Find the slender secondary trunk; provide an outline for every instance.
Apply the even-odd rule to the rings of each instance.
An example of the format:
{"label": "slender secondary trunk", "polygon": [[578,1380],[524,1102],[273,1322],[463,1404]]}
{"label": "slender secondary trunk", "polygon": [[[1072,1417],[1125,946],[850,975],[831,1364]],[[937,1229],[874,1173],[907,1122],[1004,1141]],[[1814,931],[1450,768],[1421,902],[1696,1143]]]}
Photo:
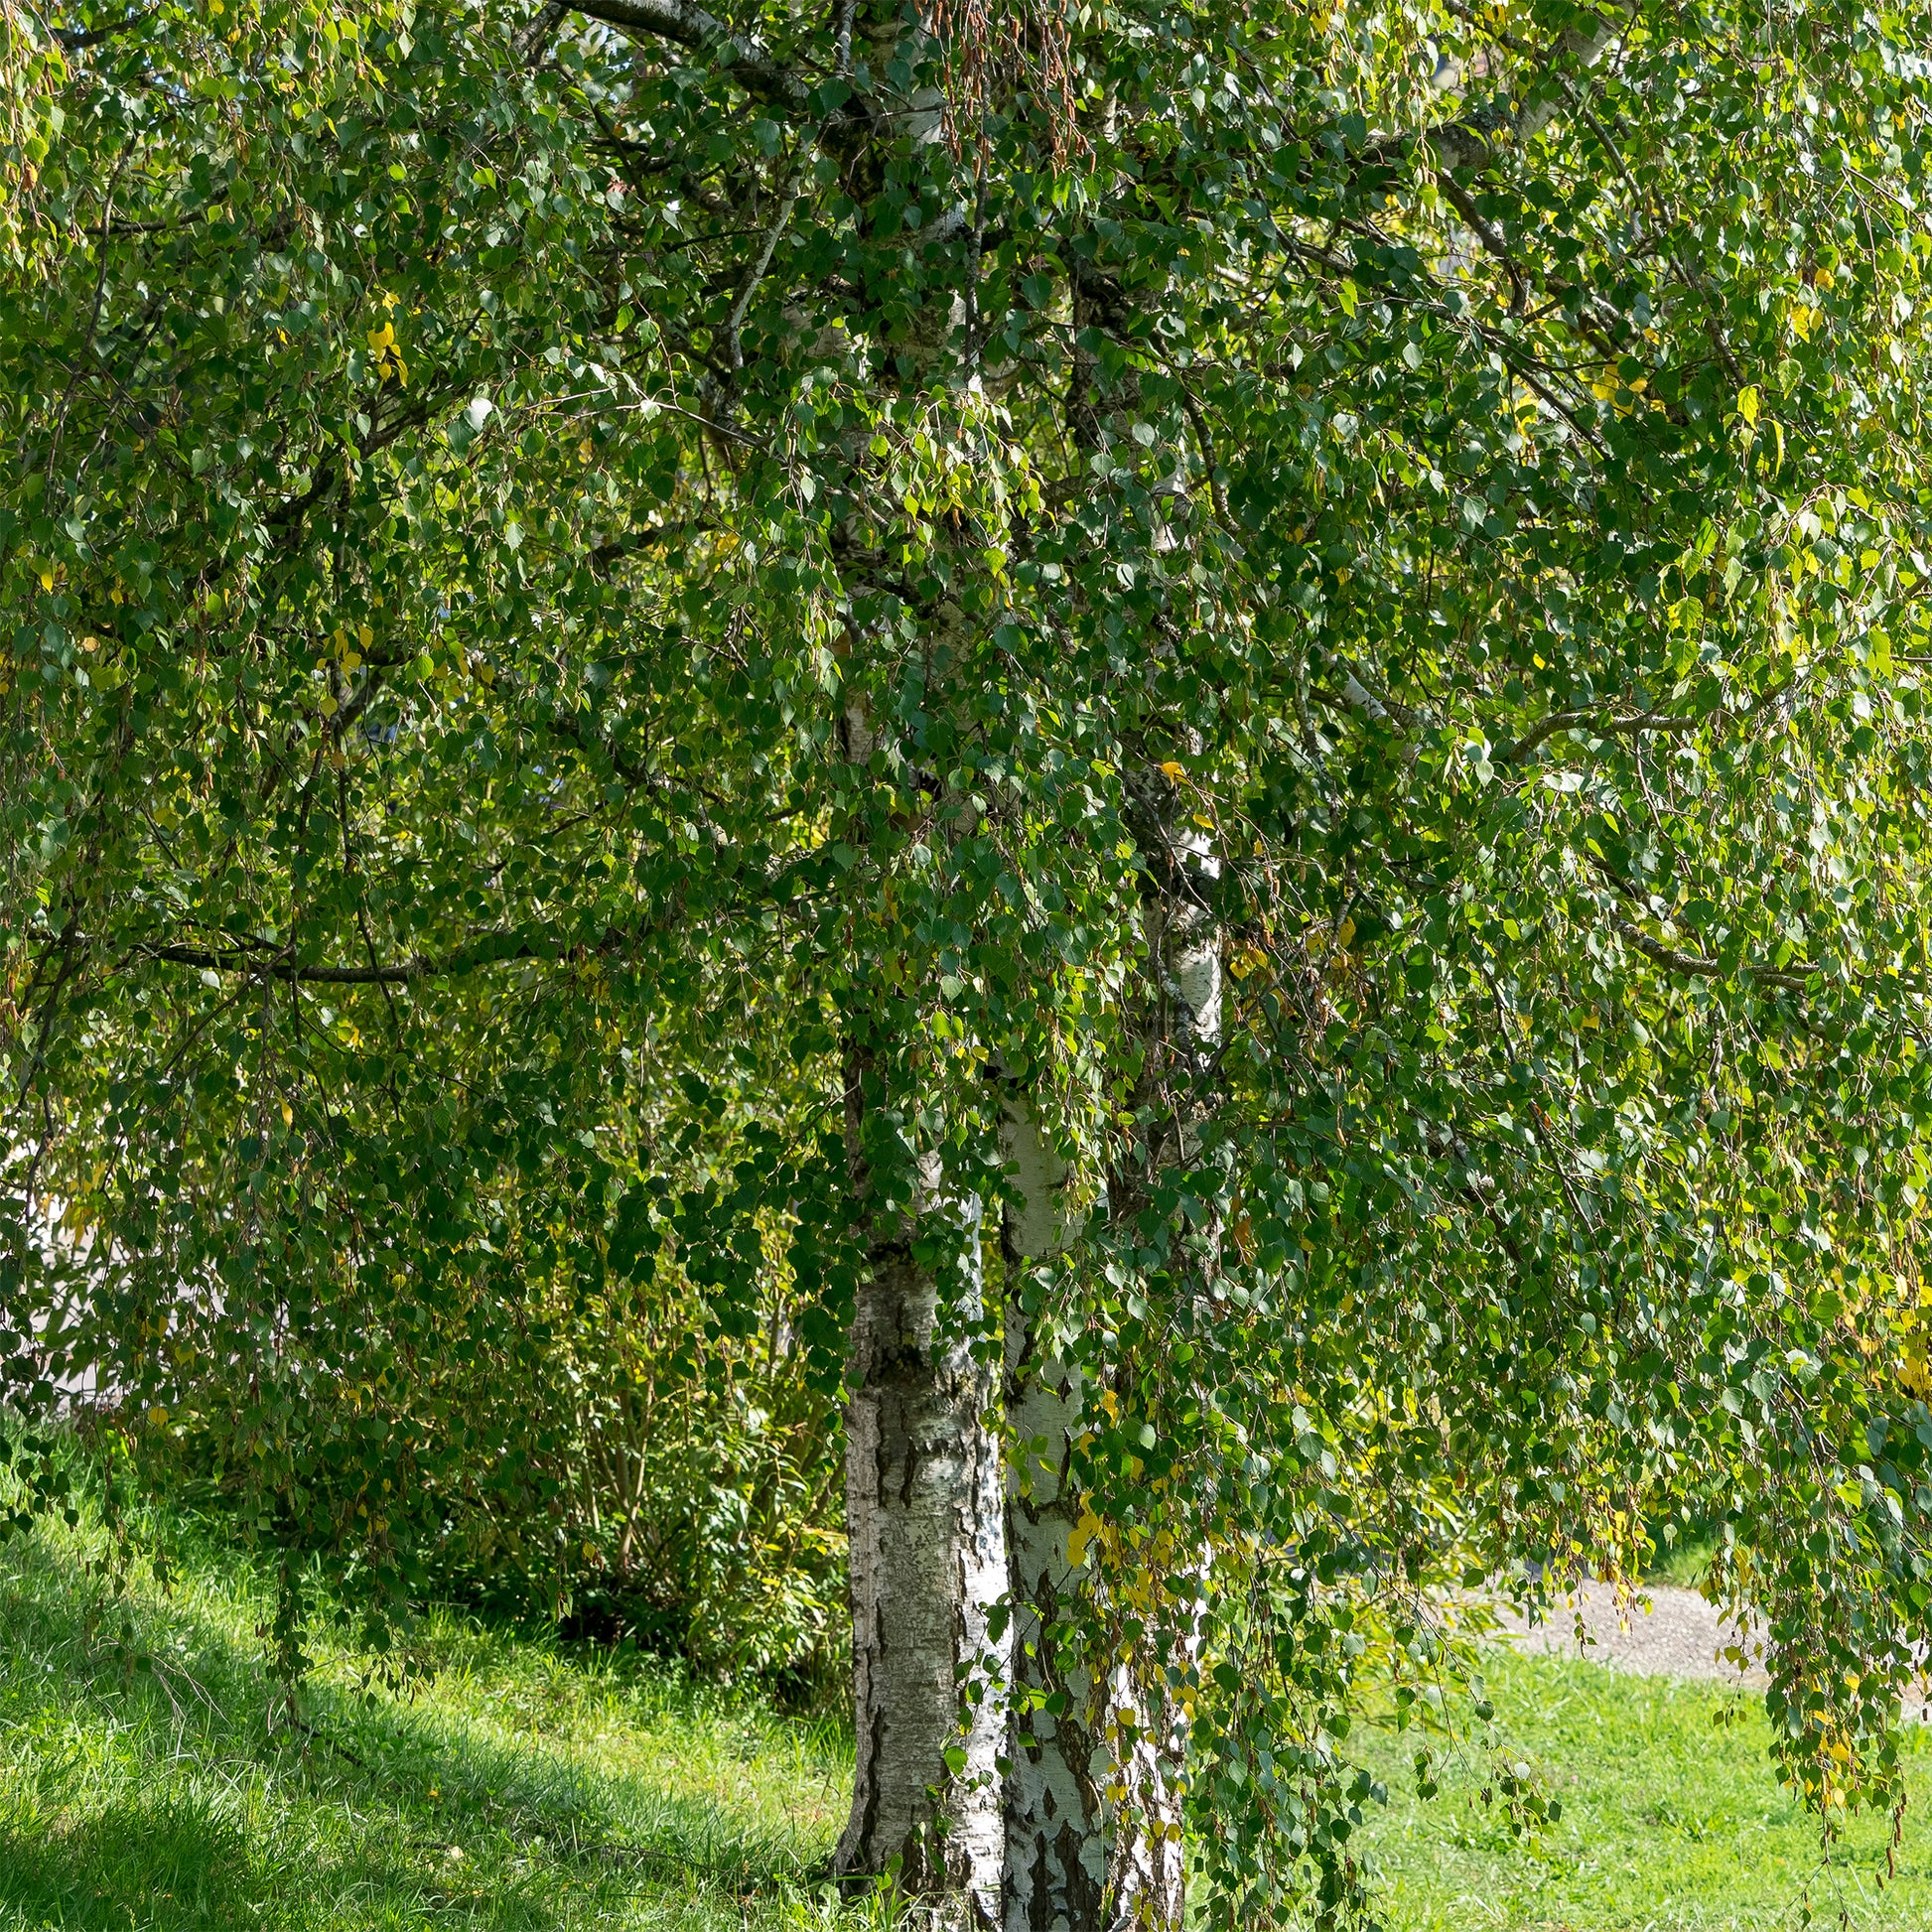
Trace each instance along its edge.
{"label": "slender secondary trunk", "polygon": [[[1067,1175],[1021,1096],[1009,1101],[1005,1153],[1021,1205],[1002,1230],[1009,1277],[1006,1401],[1013,1450],[1008,1487],[1009,1556],[1013,1594],[1013,1743],[1007,1789],[1004,1932],[1106,1932],[1129,1925],[1173,1932],[1185,1923],[1185,1892],[1177,1773],[1184,1740],[1164,1685],[1132,1658],[1110,1664],[1103,1687],[1058,1636],[1080,1579],[1068,1559],[1078,1506],[1068,1487],[1072,1446],[1082,1421],[1083,1393],[1077,1372],[1053,1357],[1039,1323],[1026,1318],[1019,1290],[1025,1266],[1060,1250],[1071,1231],[1063,1205]],[[1206,1066],[1220,1034],[1219,932],[1206,900],[1219,866],[1197,833],[1177,834],[1162,813],[1151,827],[1156,854],[1148,911],[1154,981],[1145,1022],[1154,1077],[1190,1083]],[[1182,1123],[1179,1145],[1146,1147],[1143,1174],[1114,1177],[1112,1208],[1131,1214],[1154,1169],[1194,1152]]]}
{"label": "slender secondary trunk", "polygon": [[[1009,1558],[1013,1589],[1012,1743],[1007,1784],[1004,1932],[1102,1932],[1125,1925],[1177,1929],[1184,1921],[1184,1880],[1175,1793],[1175,1751],[1161,1687],[1143,1683],[1132,1659],[1107,1665],[1101,1683],[1059,1634],[1073,1614],[1081,1580],[1069,1557],[1079,1505],[1069,1486],[1072,1446],[1082,1421],[1084,1394],[1080,1373],[1052,1355],[1041,1324],[1010,1303],[1007,1336],[1007,1414],[1013,1445],[1008,1483]],[[1062,1247],[1071,1229],[1062,1210],[1066,1173],[1022,1101],[1014,1100],[1007,1123],[1007,1162],[1024,1203],[1002,1230],[1011,1287],[1026,1265]]]}
{"label": "slender secondary trunk", "polygon": [[1006,1789],[1005,1932],[1096,1932],[1105,1922],[1109,1884],[1106,1745],[1091,1724],[1091,1677],[1063,1652],[1055,1630],[1075,1587],[1068,1548],[1077,1510],[1067,1482],[1072,1442],[1083,1404],[1078,1374],[1045,1352],[1040,1324],[1027,1317],[1020,1293],[1024,1267],[1060,1249],[1067,1233],[1060,1207],[1067,1175],[1023,1101],[1009,1104],[1005,1154],[1022,1204],[1002,1228],[1008,1287],[1006,1403],[1012,1446],[1007,1497],[1012,1599],[1012,1739]]}
{"label": "slender secondary trunk", "polygon": [[[1180,1094],[1209,1073],[1221,1035],[1222,978],[1219,923],[1210,901],[1220,869],[1207,841],[1191,828],[1176,830],[1170,814],[1163,826],[1164,861],[1151,869],[1157,887],[1149,904],[1151,952],[1159,977],[1148,1030],[1149,1060]],[[1118,1922],[1175,1932],[1185,1923],[1185,1866],[1179,1798],[1186,1721],[1170,1696],[1164,1672],[1145,1655],[1121,1671],[1115,1706],[1123,1718],[1122,1786],[1134,1799],[1132,1828],[1119,1834],[1114,1863]],[[1184,1165],[1199,1152],[1198,1130],[1184,1101],[1173,1111],[1174,1140],[1166,1146],[1157,1133],[1142,1173],[1148,1181],[1167,1161]],[[1173,1636],[1176,1649],[1191,1658],[1198,1653],[1198,1634],[1190,1614]],[[1174,1571],[1205,1572],[1206,1550],[1173,1552]],[[1145,1205],[1126,1186],[1116,1183],[1123,1219]]]}

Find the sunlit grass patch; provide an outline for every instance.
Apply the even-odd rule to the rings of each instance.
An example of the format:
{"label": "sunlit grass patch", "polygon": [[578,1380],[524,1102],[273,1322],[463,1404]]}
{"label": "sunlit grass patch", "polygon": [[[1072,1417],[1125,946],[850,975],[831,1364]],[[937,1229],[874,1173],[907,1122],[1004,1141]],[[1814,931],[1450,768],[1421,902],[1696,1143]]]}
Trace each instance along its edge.
{"label": "sunlit grass patch", "polygon": [[1859,1817],[1825,1863],[1816,1823],[1776,1781],[1767,1754],[1770,1730],[1757,1695],[1716,1685],[1621,1674],[1594,1663],[1498,1653],[1489,1680],[1501,1737],[1531,1765],[1562,1806],[1562,1817],[1539,1844],[1512,1836],[1487,1774],[1490,1759],[1472,1741],[1448,1755],[1438,1797],[1426,1803],[1415,1797],[1414,1737],[1371,1723],[1352,1734],[1386,1780],[1391,1802],[1371,1811],[1358,1838],[1379,1860],[1389,1932],[1748,1932],[1798,1926],[1807,1899],[1815,1924],[1835,1925],[1843,1911],[1862,1932],[1916,1932],[1932,1923],[1932,1737],[1919,1725],[1908,1734],[1911,1799],[1894,1880],[1881,1884],[1890,1820]]}
{"label": "sunlit grass patch", "polygon": [[[0,1550],[0,1932],[123,1932],[470,1927],[501,1932],[643,1926],[686,1932],[856,1932],[878,1912],[840,1900],[821,1879],[847,1802],[850,1740],[834,1721],[783,1716],[756,1697],[703,1685],[633,1655],[562,1646],[438,1609],[415,1634],[413,1690],[365,1694],[374,1660],[325,1617],[302,1716],[310,1730],[267,1725],[272,1695],[261,1663],[270,1592],[234,1551],[177,1525],[169,1541],[190,1546],[168,1590],[137,1561],[122,1591],[103,1576],[100,1533],[48,1531]],[[1865,1932],[1932,1932],[1932,1736],[1911,1734],[1912,1795],[1895,1882],[1879,1887],[1887,1821],[1858,1819],[1827,1866],[1814,1825],[1771,1777],[1767,1726],[1754,1697],[1712,1686],[1630,1677],[1558,1657],[1497,1655],[1490,1678],[1500,1740],[1531,1763],[1563,1814],[1541,1843],[1511,1837],[1499,1805],[1480,1802],[1490,1760],[1474,1739],[1448,1755],[1435,1801],[1414,1797],[1415,1742],[1369,1719],[1352,1733],[1390,1790],[1356,1839],[1377,1858],[1389,1932],[1763,1932],[1796,1925],[1805,1899],[1822,1926],[1846,1912]]]}
{"label": "sunlit grass patch", "polygon": [[792,1917],[844,1815],[849,1746],[832,1724],[781,1719],[755,1698],[718,1692],[638,1659],[576,1651],[481,1628],[446,1610],[429,1616],[415,1647],[430,1669],[408,1697],[362,1693],[371,1661],[345,1641],[322,1642],[298,1726],[268,1727],[271,1696],[261,1663],[267,1592],[231,1560],[189,1564],[166,1593],[141,1564],[121,1592],[97,1572],[98,1540],[41,1534],[0,1554],[0,1927],[276,1928],[729,1926]]}

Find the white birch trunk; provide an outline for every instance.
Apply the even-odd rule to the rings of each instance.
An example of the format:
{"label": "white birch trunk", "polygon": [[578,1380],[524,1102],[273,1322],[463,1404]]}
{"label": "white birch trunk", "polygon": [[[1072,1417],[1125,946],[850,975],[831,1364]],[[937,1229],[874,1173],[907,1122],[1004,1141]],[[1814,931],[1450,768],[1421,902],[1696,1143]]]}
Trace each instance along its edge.
{"label": "white birch trunk", "polygon": [[[857,1291],[848,1378],[846,1477],[855,1702],[855,1770],[852,1811],[835,1853],[835,1870],[844,1877],[890,1877],[901,1893],[925,1900],[941,1927],[992,1928],[999,1919],[1004,1862],[1000,1763],[1005,1747],[1005,1647],[990,1641],[991,1614],[1008,1594],[1002,1455],[987,1413],[997,1394],[996,1378],[960,1333],[942,1335],[939,1284],[912,1253],[916,1216],[937,1208],[930,1175],[909,1217],[879,1214],[863,1151],[865,1051],[849,1046],[845,1071],[847,1148],[854,1209],[873,1216],[866,1276]],[[878,743],[856,701],[843,716],[845,756],[863,764]],[[975,1246],[971,1288],[954,1329],[977,1325],[979,1273]]]}
{"label": "white birch trunk", "polygon": [[[1022,1204],[1007,1220],[1003,1240],[1008,1269],[1007,1419],[1013,1442],[1007,1500],[1012,1598],[1012,1740],[1006,1794],[1005,1932],[1087,1932],[1104,1924],[1109,1872],[1106,1752],[1090,1725],[1091,1683],[1086,1673],[1062,1659],[1049,1632],[1074,1586],[1067,1550],[1076,1510],[1066,1485],[1071,1443],[1083,1407],[1077,1374],[1044,1354],[1038,1329],[1025,1317],[1015,1293],[1024,1266],[1062,1248],[1068,1231],[1061,1210],[1066,1174],[1023,1101],[1009,1102],[1005,1153]],[[1055,1693],[1065,1701],[1058,1714],[1036,1707]]]}
{"label": "white birch trunk", "polygon": [[[1221,1031],[1222,980],[1218,932],[1212,919],[1200,907],[1175,895],[1160,914],[1155,954],[1166,981],[1166,1005],[1172,1008],[1166,1030],[1170,1040],[1193,1067],[1218,1044]],[[1219,880],[1220,865],[1201,832],[1190,830],[1172,841],[1181,870],[1206,883]]]}
{"label": "white birch trunk", "polygon": [[[1130,1663],[1111,1668],[1102,1688],[1079,1660],[1064,1655],[1052,1632],[1081,1585],[1067,1558],[1078,1506],[1068,1487],[1072,1443],[1081,1422],[1084,1396],[1078,1372],[1052,1357],[1037,1326],[1009,1307],[1007,1405],[1013,1448],[1008,1484],[1009,1557],[1013,1590],[1012,1744],[1007,1782],[1004,1932],[1098,1932],[1133,1924],[1173,1932],[1184,1922],[1184,1876],[1174,1779],[1176,1741],[1164,1729],[1161,1699],[1149,1696]],[[1024,1202],[1004,1228],[1010,1285],[1028,1263],[1063,1248],[1071,1230],[1064,1206],[1067,1175],[1022,1100],[1009,1103],[1006,1163]]]}
{"label": "white birch trunk", "polygon": [[999,1760],[1005,1749],[1004,1666],[989,1638],[989,1614],[1008,1592],[1001,1454],[984,1415],[994,1392],[990,1374],[961,1339],[935,1346],[939,1311],[936,1284],[902,1241],[875,1251],[871,1279],[858,1291],[847,1428],[847,1492],[857,1743],[853,1808],[834,1861],[841,1875],[893,1875],[902,1892],[930,1900],[946,1924],[991,1926],[998,1918],[1004,1857]]}

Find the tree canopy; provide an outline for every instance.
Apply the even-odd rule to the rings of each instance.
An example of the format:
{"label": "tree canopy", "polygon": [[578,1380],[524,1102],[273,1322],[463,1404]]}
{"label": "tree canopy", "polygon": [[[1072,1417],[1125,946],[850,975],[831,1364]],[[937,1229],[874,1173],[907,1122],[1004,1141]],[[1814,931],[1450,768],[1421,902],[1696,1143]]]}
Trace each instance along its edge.
{"label": "tree canopy", "polygon": [[[774,1269],[810,1389],[837,1395],[858,1300],[897,1241],[937,1284],[938,1330],[985,1364],[1024,1328],[1070,1388],[1059,1588],[1030,1628],[1042,1710],[1089,1699],[1113,1806],[1191,1806],[1216,1918],[1363,1905],[1346,1713],[1371,1680],[1417,1717],[1424,1782],[1447,1684],[1480,1684],[1445,1600],[1498,1576],[1547,1600],[1586,1569],[1631,1581],[1666,1524],[1715,1528],[1714,1591],[1763,1613],[1781,1771],[1822,1811],[1902,1803],[1895,1732],[1927,1600],[1932,1433],[1917,1243],[1927,1178],[1925,787],[1925,21],[1844,0],[1189,5],[750,6],[168,0],[8,13],[0,473],[6,1095],[0,1344],[25,1408],[85,1375],[145,1441],[190,1439],[282,1546],[324,1551],[394,1599],[423,1587],[421,1540],[461,1497],[543,1477],[528,1388],[563,1328],[613,1334],[673,1274],[692,1357],[745,1338]],[[1035,1210],[1009,1157],[1018,1110],[1051,1146],[1063,1230],[985,1276],[983,1228]]]}

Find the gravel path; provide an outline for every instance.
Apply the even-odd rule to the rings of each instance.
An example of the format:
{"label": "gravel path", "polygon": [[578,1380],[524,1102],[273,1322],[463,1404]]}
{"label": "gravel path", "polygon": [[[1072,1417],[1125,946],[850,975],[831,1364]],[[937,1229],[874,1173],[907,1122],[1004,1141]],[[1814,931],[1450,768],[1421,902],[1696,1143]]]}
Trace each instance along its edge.
{"label": "gravel path", "polygon": [[[1625,1627],[1620,1627],[1611,1585],[1592,1582],[1581,1586],[1573,1610],[1559,1606],[1546,1621],[1534,1627],[1504,1606],[1497,1607],[1504,1634],[1500,1640],[1514,1643],[1527,1652],[1561,1654],[1635,1673],[1722,1681],[1736,1687],[1761,1690],[1769,1680],[1755,1656],[1754,1630],[1746,1628],[1741,1639],[1747,1665],[1741,1670],[1721,1656],[1721,1650],[1740,1643],[1739,1626],[1723,1622],[1716,1608],[1693,1589],[1660,1585],[1649,1587],[1650,1611],[1646,1614],[1640,1602],[1630,1604]],[[1907,1721],[1932,1724],[1932,1703],[1907,1698],[1903,1715]],[[1581,1645],[1575,1630],[1580,1613],[1586,1630]]]}
{"label": "gravel path", "polygon": [[[1560,1653],[1642,1674],[1723,1680],[1735,1685],[1761,1687],[1767,1679],[1755,1664],[1741,1672],[1719,1652],[1741,1641],[1737,1627],[1723,1623],[1717,1609],[1693,1589],[1657,1585],[1647,1589],[1651,1607],[1647,1614],[1640,1600],[1629,1604],[1626,1627],[1620,1627],[1611,1586],[1592,1582],[1580,1587],[1574,1610],[1558,1606],[1542,1624],[1531,1626],[1506,1608],[1498,1607],[1507,1636],[1528,1652]],[[1580,1615],[1585,1627],[1585,1640],[1580,1646],[1575,1630]],[[1747,1654],[1754,1648],[1747,1633],[1741,1638]]]}

